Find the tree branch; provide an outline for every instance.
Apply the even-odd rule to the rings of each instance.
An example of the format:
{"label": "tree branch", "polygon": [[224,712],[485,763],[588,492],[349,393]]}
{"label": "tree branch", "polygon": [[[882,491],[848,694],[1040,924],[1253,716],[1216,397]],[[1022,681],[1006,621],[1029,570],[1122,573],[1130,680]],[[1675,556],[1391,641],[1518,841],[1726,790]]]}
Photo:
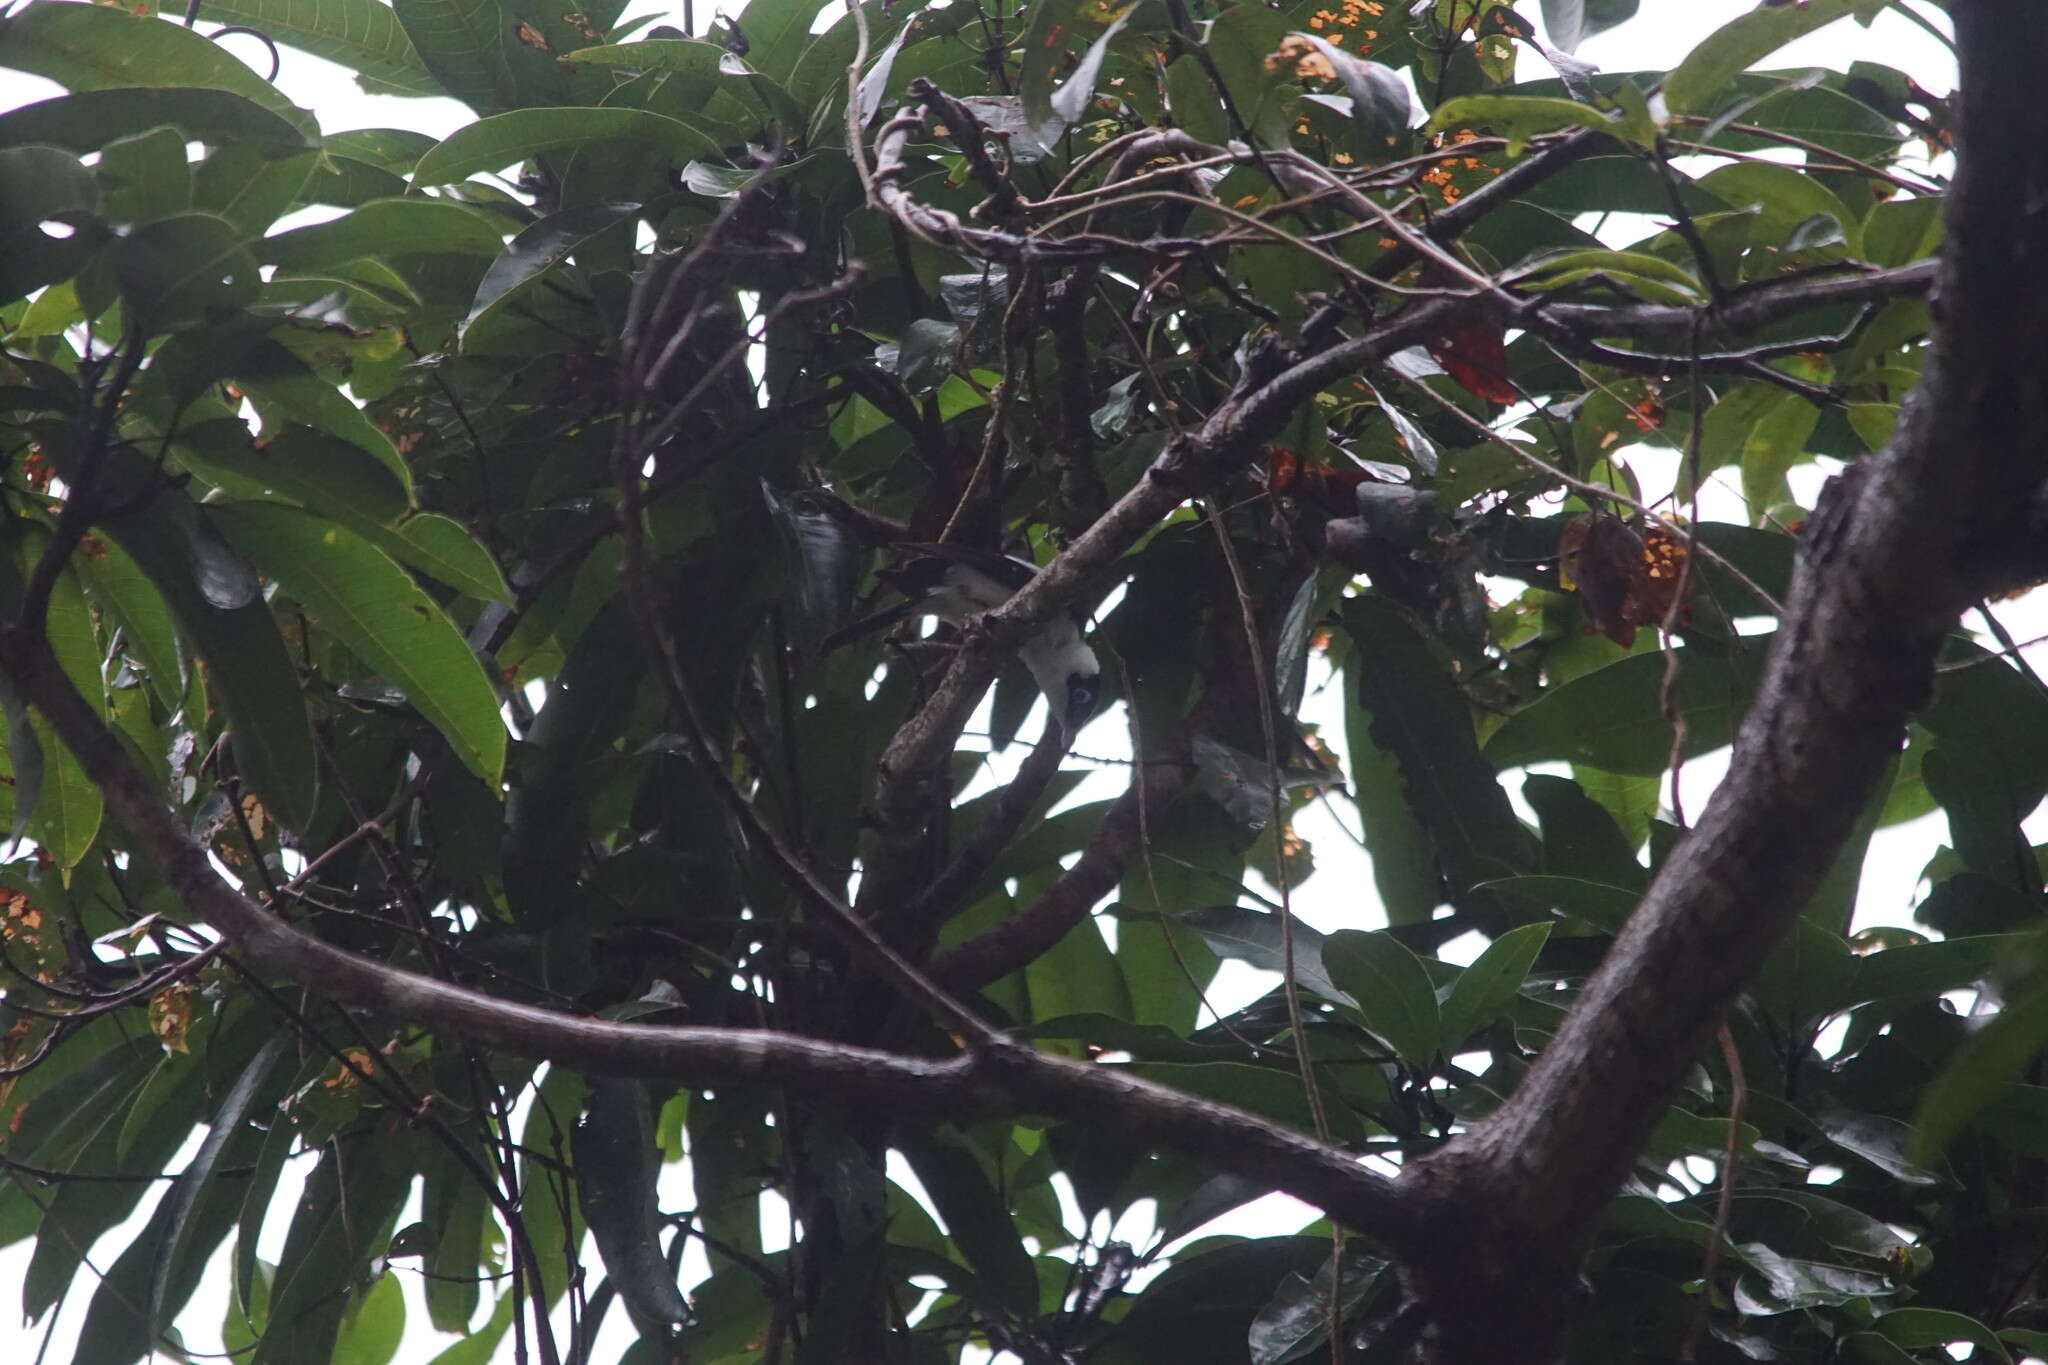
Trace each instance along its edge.
{"label": "tree branch", "polygon": [[767,1030],[617,1023],[521,1005],[343,950],[291,926],[229,885],[69,680],[42,635],[12,625],[0,631],[0,666],[75,755],[114,813],[158,863],[183,906],[224,936],[247,967],[293,981],[326,1000],[381,1011],[476,1044],[600,1073],[671,1077],[698,1083],[741,1081],[806,1088],[811,1094],[866,1108],[885,1106],[902,1113],[961,1120],[1025,1112],[1116,1124],[1129,1135],[1201,1156],[1320,1207],[1385,1247],[1414,1247],[1428,1235],[1397,1186],[1334,1149],[1250,1113],[1149,1082],[1117,1066],[1069,1062],[1009,1042],[985,1046],[942,1060],[913,1057]]}
{"label": "tree branch", "polygon": [[[2013,280],[2034,278],[2048,253],[2048,107],[2038,99],[2038,74],[2048,57],[2048,15],[2021,0],[1991,0],[1955,8],[1963,64],[1961,170],[1948,208],[1947,241],[1964,244],[1941,265],[1934,356],[1890,446],[1833,481],[1807,530],[1793,590],[1761,689],[1740,731],[1731,768],[1697,827],[1675,850],[1562,1027],[1512,1098],[1471,1132],[1411,1166],[1404,1182],[1437,1210],[1445,1234],[1408,1272],[1436,1327],[1435,1360],[1494,1360],[1507,1323],[1524,1359],[1553,1356],[1575,1272],[1605,1206],[1718,1019],[1807,903],[1902,740],[1907,717],[1927,700],[1938,642],[1978,593],[2010,583],[2029,550],[2040,499],[2039,433],[2048,425],[2048,315],[2012,307]],[[1782,315],[1782,305],[1863,300],[1933,274],[1927,265],[1852,279],[1755,292],[1714,311],[1720,326],[1749,328]],[[1628,309],[1630,331],[1653,332],[1688,309]]]}
{"label": "tree branch", "polygon": [[1130,787],[1113,803],[1082,856],[1036,902],[980,934],[944,950],[929,964],[930,975],[945,987],[963,993],[984,987],[1045,954],[1088,916],[1097,902],[1115,887],[1144,837],[1147,811],[1156,817],[1182,792],[1193,774],[1185,753],[1141,763]]}
{"label": "tree branch", "polygon": [[1704,309],[1658,304],[1611,305],[1544,303],[1539,310],[1547,321],[1583,338],[1612,337],[1691,336],[1697,318],[1701,336],[1743,335],[1807,311],[1831,305],[1856,304],[1924,294],[1934,283],[1940,262],[1927,260],[1901,267],[1871,271],[1838,278],[1761,284],[1730,292],[1723,300]]}

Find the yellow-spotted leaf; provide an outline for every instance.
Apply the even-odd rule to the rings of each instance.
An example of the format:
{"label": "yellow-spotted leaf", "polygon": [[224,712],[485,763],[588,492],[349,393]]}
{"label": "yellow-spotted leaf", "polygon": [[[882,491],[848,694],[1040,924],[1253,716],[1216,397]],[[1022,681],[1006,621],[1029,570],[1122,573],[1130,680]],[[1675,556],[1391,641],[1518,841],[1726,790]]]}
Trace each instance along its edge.
{"label": "yellow-spotted leaf", "polygon": [[457,627],[401,567],[381,549],[339,523],[282,505],[246,503],[212,509],[218,525],[236,547],[302,604],[314,620],[403,693],[424,718],[436,727],[472,771],[495,788],[501,778],[507,738],[495,695],[482,666]]}

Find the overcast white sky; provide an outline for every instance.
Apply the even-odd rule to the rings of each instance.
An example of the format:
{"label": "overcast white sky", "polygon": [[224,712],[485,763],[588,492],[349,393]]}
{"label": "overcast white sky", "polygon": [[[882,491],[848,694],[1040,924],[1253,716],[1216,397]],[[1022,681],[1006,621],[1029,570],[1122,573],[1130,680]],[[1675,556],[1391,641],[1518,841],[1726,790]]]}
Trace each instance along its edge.
{"label": "overcast white sky", "polygon": [[[392,125],[443,137],[470,119],[469,111],[452,101],[364,97],[344,70],[287,48],[280,83],[296,102],[316,113],[325,132]],[[1868,30],[1843,21],[1796,43],[1769,60],[1772,68],[1812,65],[1845,68],[1854,60],[1874,60],[1904,69],[1938,94],[1953,87],[1954,63],[1943,45],[1897,13],[1886,12]],[[1645,0],[1639,18],[1585,43],[1578,55],[1611,71],[1669,68],[1712,30],[1753,6],[1745,0]],[[1310,808],[1296,829],[1314,845],[1321,872],[1293,895],[1298,914],[1321,930],[1378,927],[1385,919],[1360,889],[1371,886],[1366,858],[1335,821],[1355,819],[1343,802]],[[1921,868],[1947,831],[1937,814],[1881,833],[1865,869],[1858,924],[1907,922]],[[181,1325],[194,1349],[219,1350],[218,1324],[225,1301],[226,1262],[217,1259],[196,1305]],[[426,1329],[416,1274],[400,1269],[414,1324],[395,1359],[402,1365],[423,1365],[450,1342]],[[1301,1226],[1313,1213],[1277,1195],[1227,1220],[1229,1230],[1258,1231]],[[1228,963],[1211,995],[1213,1004],[1226,1011],[1268,989],[1274,977]],[[13,1359],[30,1360],[50,1323],[27,1329],[0,1293],[0,1352]],[[1120,713],[1113,712],[1091,725],[1078,749],[1108,757],[1128,757]],[[36,78],[0,69],[0,111],[55,94],[56,87]],[[2048,632],[2048,612],[2038,597],[2000,610],[2016,638],[2029,640]],[[1685,771],[1687,808],[1696,811],[1726,763],[1724,754],[1694,760]],[[48,1360],[65,1360],[90,1293],[80,1292],[58,1315]],[[1341,751],[1341,709],[1333,687],[1309,703],[1304,712]],[[1719,485],[1705,492],[1704,517],[1745,521],[1745,510],[1735,490]],[[1078,802],[1113,796],[1123,787],[1126,769],[1105,765],[1072,798]],[[1642,451],[1635,465],[1651,495],[1669,482],[1675,459]],[[101,1241],[93,1260],[104,1268],[139,1229],[149,1206]],[[28,1243],[0,1253],[0,1285],[18,1283],[27,1262]],[[291,1201],[280,1197],[265,1237],[265,1254],[273,1258],[281,1247]],[[613,1359],[629,1339],[622,1313],[613,1313],[602,1359]],[[1809,506],[1823,474],[1809,467],[1795,473],[1795,489]],[[680,1169],[671,1171],[672,1206],[687,1205],[687,1179]],[[254,42],[238,40],[233,50],[263,70],[264,56]],[[627,14],[660,13],[679,23],[672,7],[640,1]],[[1021,754],[1017,750],[990,765],[989,781],[1003,777]],[[1525,51],[1526,77],[1548,76],[1548,67]],[[1128,1221],[1118,1234],[1141,1241],[1144,1228]],[[703,1275],[703,1264],[694,1247],[685,1264]]]}

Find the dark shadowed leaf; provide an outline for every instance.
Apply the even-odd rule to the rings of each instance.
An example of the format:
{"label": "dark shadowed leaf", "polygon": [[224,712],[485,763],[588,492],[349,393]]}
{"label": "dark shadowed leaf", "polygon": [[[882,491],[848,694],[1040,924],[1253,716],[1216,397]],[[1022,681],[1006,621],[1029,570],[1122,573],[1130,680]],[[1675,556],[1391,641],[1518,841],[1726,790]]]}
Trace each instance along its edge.
{"label": "dark shadowed leaf", "polygon": [[1413,952],[1388,934],[1343,930],[1329,936],[1324,945],[1324,960],[1332,978],[1353,1002],[1362,1021],[1405,1061],[1419,1065],[1428,1063],[1440,1048],[1443,1036],[1437,997],[1426,972]]}
{"label": "dark shadowed leaf", "polygon": [[[1233,958],[1267,971],[1284,972],[1287,964],[1281,936],[1282,925],[1277,914],[1240,906],[1217,905],[1181,913],[1179,921],[1196,930],[1218,955]],[[1298,920],[1292,928],[1294,977],[1300,986],[1332,1002],[1342,1003],[1350,999],[1327,975],[1322,962],[1323,934]]]}
{"label": "dark shadowed leaf", "polygon": [[642,1332],[669,1332],[689,1318],[689,1311],[658,1241],[662,1226],[657,1189],[662,1165],[645,1085],[638,1080],[600,1077],[592,1081],[583,1118],[575,1129],[572,1150],[579,1178],[577,1184],[581,1206],[609,1278]]}

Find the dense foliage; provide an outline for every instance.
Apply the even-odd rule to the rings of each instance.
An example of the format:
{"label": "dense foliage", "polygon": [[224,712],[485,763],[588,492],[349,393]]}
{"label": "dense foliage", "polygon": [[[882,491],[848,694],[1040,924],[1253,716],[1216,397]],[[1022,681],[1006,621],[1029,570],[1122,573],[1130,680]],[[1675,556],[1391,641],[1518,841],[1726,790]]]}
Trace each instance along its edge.
{"label": "dense foliage", "polygon": [[[177,1322],[217,1247],[232,1247],[226,1345],[256,1363],[392,1359],[413,1278],[447,1361],[586,1359],[608,1308],[632,1315],[635,1360],[953,1360],[987,1347],[1033,1362],[1398,1360],[1424,1331],[1376,1230],[1176,1240],[1285,1180],[1085,1104],[864,1100],[858,1055],[831,1086],[755,1070],[742,1040],[759,1029],[930,1060],[993,1045],[977,1026],[1260,1116],[1391,1168],[1448,1140],[1511,1093],[1679,838],[1668,770],[1729,741],[1757,684],[1801,532],[1789,471],[1880,449],[1924,363],[1949,109],[1897,70],[1749,72],[1787,39],[1884,4],[1805,0],[1737,18],[1672,73],[1598,73],[1569,54],[1635,0],[1542,0],[1542,19],[1487,0],[947,4],[755,0],[696,37],[569,0],[202,0],[196,18],[44,1],[0,17],[0,62],[67,91],[0,115],[0,595],[7,618],[4,1056],[0,1241],[34,1240],[22,1301],[31,1320],[89,1294],[77,1359],[110,1365],[181,1350]],[[2048,790],[2048,688],[1959,628],[1928,703],[1830,875],[1687,1077],[1597,1228],[1568,1348],[1571,1359],[1933,1360],[1959,1340],[1988,1360],[2048,1345],[2038,1292],[2048,1091],[2019,1073],[2044,1013],[2027,975],[2043,875],[2019,824]],[[737,1042],[658,1077],[540,1063],[215,933],[153,802],[268,911],[359,958],[572,1017],[723,1029]],[[1062,805],[1087,768],[1010,652],[1027,619],[839,643],[897,544],[944,541],[1053,563],[1034,611],[1090,610],[1107,694],[1081,749],[1137,755],[1128,795]],[[441,142],[398,127],[329,132],[242,60],[267,37],[345,64],[371,93],[454,95],[478,117]],[[1863,852],[1884,827],[1940,807],[1951,831],[1910,930],[1849,931]],[[1318,862],[1353,881],[1357,927],[1323,936],[1285,914]],[[1287,971],[1290,984],[1214,1020],[1201,1007],[1220,956]],[[26,663],[40,638],[119,745],[96,756]],[[1358,823],[1372,862],[1303,843],[1289,816],[1327,798]],[[206,1136],[133,1239],[89,1252],[198,1130]],[[1742,490],[1745,517],[1704,523],[1689,500],[1709,475]],[[1336,678],[1342,734],[1297,719],[1309,680]],[[688,1160],[691,1199],[658,1199],[662,1163]],[[1464,968],[1436,954],[1475,929],[1489,946]],[[971,790],[990,751],[1029,756]],[[1971,1036],[2009,995],[2014,1029]]]}

